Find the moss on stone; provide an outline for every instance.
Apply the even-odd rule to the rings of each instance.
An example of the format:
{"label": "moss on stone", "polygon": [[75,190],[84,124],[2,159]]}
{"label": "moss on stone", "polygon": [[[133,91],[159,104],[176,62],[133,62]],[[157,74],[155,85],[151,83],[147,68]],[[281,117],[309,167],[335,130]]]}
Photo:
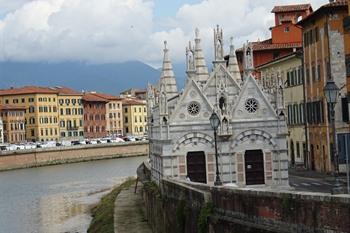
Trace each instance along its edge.
{"label": "moss on stone", "polygon": [[110,193],[106,194],[96,206],[92,208],[91,213],[91,214],[93,218],[91,222],[87,232],[90,233],[114,233],[114,205],[116,198],[121,191],[121,190],[129,187],[135,183],[135,179],[129,179],[117,187],[113,189]]}

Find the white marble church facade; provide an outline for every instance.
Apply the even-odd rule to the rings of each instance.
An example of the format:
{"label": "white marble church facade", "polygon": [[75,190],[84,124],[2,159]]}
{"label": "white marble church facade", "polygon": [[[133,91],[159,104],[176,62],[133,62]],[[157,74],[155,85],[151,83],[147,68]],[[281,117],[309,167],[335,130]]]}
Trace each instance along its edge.
{"label": "white marble church facade", "polygon": [[156,90],[150,86],[148,90],[148,111],[151,167],[152,167],[152,178],[157,181],[164,177],[183,179],[189,177],[191,181],[213,184],[215,179],[215,155],[213,131],[210,125],[209,118],[214,110],[221,120],[217,138],[219,171],[221,180],[225,183],[235,183],[240,186],[264,184],[270,186],[288,186],[288,163],[286,145],[286,137],[287,129],[283,109],[282,97],[279,90],[265,92],[253,76],[252,53],[249,43],[245,47],[244,74],[241,78],[233,45],[231,43],[228,63],[224,58],[223,33],[218,26],[214,31],[214,53],[213,70],[209,74],[204,57],[198,31],[197,29],[194,46],[190,43],[186,49],[187,75],[187,81],[182,92],[177,90],[175,77],[169,55],[169,51],[165,42],[163,66],[161,76]]}

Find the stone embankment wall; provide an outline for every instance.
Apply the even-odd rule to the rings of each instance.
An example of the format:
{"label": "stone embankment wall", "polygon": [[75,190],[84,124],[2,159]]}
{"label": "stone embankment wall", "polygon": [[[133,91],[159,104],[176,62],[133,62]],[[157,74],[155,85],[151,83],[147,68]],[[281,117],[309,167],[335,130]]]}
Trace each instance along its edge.
{"label": "stone embankment wall", "polygon": [[182,182],[165,179],[161,182],[160,189],[156,191],[158,186],[151,182],[145,186],[143,195],[148,219],[154,233],[188,233],[205,232],[214,233],[277,232],[350,232],[350,197],[346,195],[333,196],[329,194],[286,191],[269,191],[263,190],[223,188],[211,187],[204,185],[197,185],[193,186],[188,182]]}
{"label": "stone embankment wall", "polygon": [[30,150],[1,152],[0,157],[0,171],[22,168],[42,166],[48,165],[68,163],[103,159],[123,157],[140,156],[148,155],[148,150],[149,146],[148,142],[126,142],[124,143],[98,144],[90,145],[83,145],[67,147],[41,148]]}

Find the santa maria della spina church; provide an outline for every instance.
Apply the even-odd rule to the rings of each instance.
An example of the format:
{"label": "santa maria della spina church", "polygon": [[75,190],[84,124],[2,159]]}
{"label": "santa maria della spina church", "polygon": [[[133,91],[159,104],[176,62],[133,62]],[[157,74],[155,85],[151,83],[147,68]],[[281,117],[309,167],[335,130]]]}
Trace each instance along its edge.
{"label": "santa maria della spina church", "polygon": [[217,27],[214,31],[214,58],[212,70],[209,74],[201,46],[200,32],[196,29],[194,44],[190,42],[186,50],[186,66],[187,80],[183,91],[179,92],[176,85],[176,79],[173,71],[168,49],[165,41],[162,72],[157,88],[148,87],[148,107],[150,150],[150,159],[153,180],[159,182],[162,177],[169,177],[173,179],[189,179],[195,182],[214,184],[216,173],[214,132],[211,126],[209,119],[213,112],[217,114],[221,123],[217,131],[218,164],[220,178],[223,183],[234,183],[241,187],[249,185],[288,186],[288,165],[286,145],[287,130],[283,108],[282,90],[264,90],[254,76],[253,71],[253,52],[249,43],[244,45],[244,72],[241,77],[232,41],[231,44],[228,62],[224,59],[223,32]]}

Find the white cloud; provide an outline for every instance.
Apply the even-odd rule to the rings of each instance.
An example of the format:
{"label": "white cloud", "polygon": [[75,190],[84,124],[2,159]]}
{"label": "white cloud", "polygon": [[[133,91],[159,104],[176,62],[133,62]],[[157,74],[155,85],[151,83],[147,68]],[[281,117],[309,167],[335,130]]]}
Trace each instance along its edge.
{"label": "white cloud", "polygon": [[[150,64],[160,64],[162,57],[163,40],[167,40],[174,62],[184,61],[185,53],[185,47],[190,39],[194,38],[194,29],[199,26],[206,57],[212,56],[212,29],[217,24],[223,27],[227,49],[229,37],[233,36],[236,46],[240,46],[247,39],[252,40],[269,38],[269,27],[273,25],[273,16],[270,12],[275,4],[295,4],[295,2],[284,0],[280,1],[244,0],[208,0],[192,5],[183,5],[178,11],[175,17],[169,18],[162,22],[154,22],[154,2],[151,0],[14,0],[8,1],[0,0],[0,7],[6,8],[9,13],[0,21],[0,59],[4,60],[41,61],[52,61],[77,60],[91,62],[118,62],[130,60],[140,60]],[[315,9],[328,1],[313,0],[312,3]],[[156,28],[162,24],[162,29]],[[12,4],[5,3],[13,1]]]}

